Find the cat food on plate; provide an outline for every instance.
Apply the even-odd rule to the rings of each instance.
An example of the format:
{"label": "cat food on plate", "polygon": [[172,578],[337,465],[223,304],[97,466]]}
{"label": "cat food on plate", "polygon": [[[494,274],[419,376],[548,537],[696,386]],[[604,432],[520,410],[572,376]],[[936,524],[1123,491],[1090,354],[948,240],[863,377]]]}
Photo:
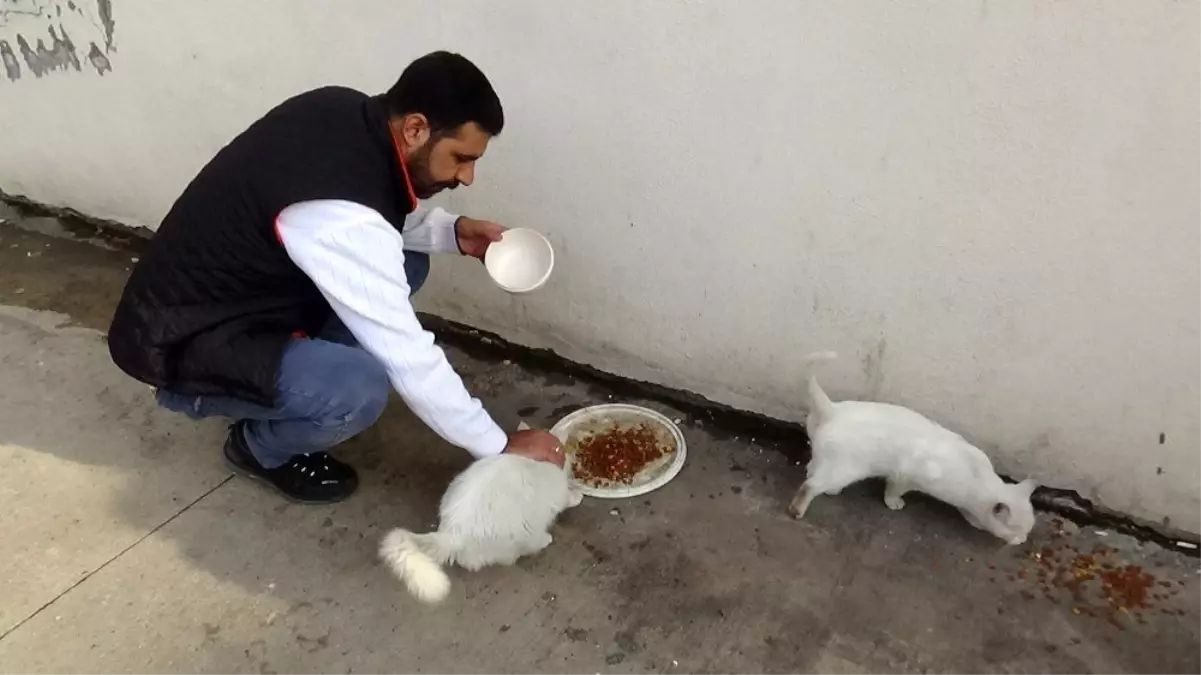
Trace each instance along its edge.
{"label": "cat food on plate", "polygon": [[573,468],[578,479],[594,484],[604,484],[619,483],[627,485],[652,462],[662,457],[668,450],[645,423],[628,428],[615,424],[611,430],[594,435],[579,442],[573,454]]}
{"label": "cat food on plate", "polygon": [[609,404],[579,410],[564,418],[550,431],[564,442],[567,458],[566,466],[571,482],[586,495],[603,498],[623,498],[641,495],[661,487],[677,475],[685,460],[685,442],[679,428],[667,418],[649,409],[623,404]]}

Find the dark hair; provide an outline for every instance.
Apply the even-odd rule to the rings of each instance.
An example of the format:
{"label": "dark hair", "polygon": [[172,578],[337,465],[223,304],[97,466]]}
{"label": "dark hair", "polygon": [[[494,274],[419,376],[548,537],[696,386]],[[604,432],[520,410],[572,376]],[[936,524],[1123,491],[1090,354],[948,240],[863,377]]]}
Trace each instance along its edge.
{"label": "dark hair", "polygon": [[504,125],[503,108],[492,86],[482,71],[469,60],[458,54],[442,51],[438,51],[419,58],[408,66],[385,96],[389,112],[396,117],[419,112],[427,118],[433,133],[451,131],[468,122],[474,122],[490,135],[500,135]]}

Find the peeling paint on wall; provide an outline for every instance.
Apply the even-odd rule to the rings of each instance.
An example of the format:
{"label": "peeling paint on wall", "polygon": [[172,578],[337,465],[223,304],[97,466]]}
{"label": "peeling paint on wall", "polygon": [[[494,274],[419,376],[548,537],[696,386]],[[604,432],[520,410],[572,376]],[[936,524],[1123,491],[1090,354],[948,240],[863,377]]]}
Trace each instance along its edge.
{"label": "peeling paint on wall", "polygon": [[111,0],[0,0],[0,81],[16,82],[24,75],[32,74],[36,79],[58,72],[83,72],[85,63],[101,75],[113,71],[109,54],[115,51],[113,35],[116,26],[112,16]]}

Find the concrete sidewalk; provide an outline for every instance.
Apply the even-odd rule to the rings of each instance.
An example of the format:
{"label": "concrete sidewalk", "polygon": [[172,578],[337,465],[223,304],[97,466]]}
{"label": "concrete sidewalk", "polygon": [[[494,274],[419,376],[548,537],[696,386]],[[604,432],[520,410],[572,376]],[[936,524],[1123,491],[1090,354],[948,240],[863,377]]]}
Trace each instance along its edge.
{"label": "concrete sidewalk", "polygon": [[[900,513],[883,507],[879,484],[858,485],[837,498],[819,499],[803,523],[792,522],[784,510],[804,473],[779,450],[713,429],[655,402],[639,401],[682,421],[689,444],[689,464],[675,482],[645,498],[614,503],[590,500],[563,517],[550,550],[513,568],[454,574],[452,596],[439,608],[419,607],[375,560],[377,541],[393,525],[421,528],[433,522],[440,492],[468,458],[440,441],[395,402],[379,425],[341,451],[363,474],[362,490],[347,503],[328,507],[295,506],[226,471],[219,460],[222,424],[197,424],[154,408],[148,390],[116,371],[101,336],[129,265],[129,254],[0,226],[0,541],[0,669],[6,672],[102,671],[171,672],[1192,672],[1200,672],[1198,560],[1043,515],[1028,545],[1004,549],[941,505],[914,496]],[[451,360],[503,424],[546,424],[577,407],[611,399],[604,388],[511,364],[479,361],[450,349]],[[1110,572],[1110,581],[1080,578]]]}

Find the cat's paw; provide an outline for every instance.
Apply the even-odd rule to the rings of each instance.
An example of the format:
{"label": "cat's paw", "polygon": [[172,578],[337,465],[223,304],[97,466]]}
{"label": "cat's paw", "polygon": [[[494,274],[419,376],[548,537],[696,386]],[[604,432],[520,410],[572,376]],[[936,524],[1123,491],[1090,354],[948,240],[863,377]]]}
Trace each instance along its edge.
{"label": "cat's paw", "polygon": [[905,504],[904,499],[898,496],[885,495],[884,501],[887,507],[895,511],[898,511],[904,508]]}
{"label": "cat's paw", "polygon": [[799,520],[803,518],[814,495],[812,493],[807,483],[801,486],[791,501],[788,507],[788,512],[794,519]]}

